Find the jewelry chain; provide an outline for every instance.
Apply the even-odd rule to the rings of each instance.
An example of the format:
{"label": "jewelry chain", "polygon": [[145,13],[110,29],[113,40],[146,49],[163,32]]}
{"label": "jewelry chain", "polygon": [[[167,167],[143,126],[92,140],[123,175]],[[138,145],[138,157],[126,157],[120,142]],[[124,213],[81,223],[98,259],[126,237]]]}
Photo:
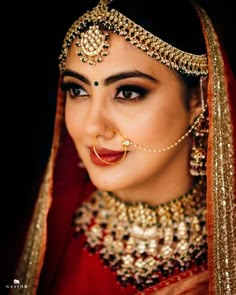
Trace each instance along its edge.
{"label": "jewelry chain", "polygon": [[153,152],[158,152],[158,153],[167,151],[175,147],[183,141],[192,131],[200,121],[200,120],[204,118],[204,113],[206,109],[206,107],[204,107],[202,111],[198,117],[191,126],[185,134],[175,142],[174,143],[170,145],[165,148],[160,149],[156,149],[146,148],[140,145],[134,143],[128,139],[125,139],[122,143],[122,145],[127,147],[132,145],[133,147],[144,150],[144,151]]}

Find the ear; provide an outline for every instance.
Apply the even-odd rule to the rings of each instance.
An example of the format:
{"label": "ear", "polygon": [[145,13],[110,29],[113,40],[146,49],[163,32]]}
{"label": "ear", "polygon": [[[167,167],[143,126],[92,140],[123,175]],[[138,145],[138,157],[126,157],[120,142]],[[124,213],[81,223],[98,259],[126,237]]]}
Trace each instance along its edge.
{"label": "ear", "polygon": [[206,105],[207,97],[207,91],[208,77],[200,77],[199,83],[198,83],[197,87],[192,89],[190,95],[190,102],[189,106],[190,110],[190,125],[192,125],[195,119],[199,116],[202,111],[204,106]]}

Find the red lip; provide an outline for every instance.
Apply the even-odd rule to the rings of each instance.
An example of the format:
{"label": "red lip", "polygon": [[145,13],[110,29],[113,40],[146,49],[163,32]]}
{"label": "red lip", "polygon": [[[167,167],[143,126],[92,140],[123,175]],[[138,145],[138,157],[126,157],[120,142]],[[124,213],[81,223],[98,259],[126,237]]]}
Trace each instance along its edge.
{"label": "red lip", "polygon": [[[106,149],[107,148],[96,147],[96,151],[98,155],[101,159],[98,158],[94,151],[93,147],[91,147],[89,148],[90,152],[90,158],[93,163],[98,166],[109,166],[114,163],[118,162],[124,155],[124,151],[117,151]],[[106,161],[108,163],[105,163]],[[103,161],[100,160],[102,159]],[[105,162],[103,162],[104,160]],[[112,164],[109,164],[110,163]]]}

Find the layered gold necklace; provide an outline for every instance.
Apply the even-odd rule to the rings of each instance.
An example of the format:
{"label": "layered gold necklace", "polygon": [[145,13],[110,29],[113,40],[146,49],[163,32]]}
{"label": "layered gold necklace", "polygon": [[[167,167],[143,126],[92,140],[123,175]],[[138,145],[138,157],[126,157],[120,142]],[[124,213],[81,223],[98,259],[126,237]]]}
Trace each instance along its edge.
{"label": "layered gold necklace", "polygon": [[207,254],[207,249],[205,221],[206,210],[205,199],[205,183],[202,179],[188,192],[174,200],[167,203],[152,207],[145,203],[128,203],[119,199],[111,192],[97,190],[92,195],[89,201],[85,202],[76,210],[73,224],[76,235],[85,233],[86,239],[85,247],[92,253],[98,253],[106,266],[108,266],[117,273],[117,279],[124,287],[130,284],[134,285],[141,290],[162,281],[171,276],[205,263]]}

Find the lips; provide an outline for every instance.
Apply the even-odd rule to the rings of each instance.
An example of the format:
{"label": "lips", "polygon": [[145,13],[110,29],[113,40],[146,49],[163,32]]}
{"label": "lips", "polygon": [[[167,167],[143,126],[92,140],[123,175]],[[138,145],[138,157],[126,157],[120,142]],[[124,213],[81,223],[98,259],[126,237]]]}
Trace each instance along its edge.
{"label": "lips", "polygon": [[[109,162],[110,163],[112,164],[117,162],[122,159],[122,158],[124,155],[124,151],[117,151],[106,149],[107,148],[96,147],[96,151],[98,155],[101,159],[98,158],[94,151],[92,147],[89,148],[90,152],[90,156],[91,160],[95,165],[102,166],[110,166]],[[108,163],[105,163],[106,161]],[[103,162],[104,160],[105,162]]]}

